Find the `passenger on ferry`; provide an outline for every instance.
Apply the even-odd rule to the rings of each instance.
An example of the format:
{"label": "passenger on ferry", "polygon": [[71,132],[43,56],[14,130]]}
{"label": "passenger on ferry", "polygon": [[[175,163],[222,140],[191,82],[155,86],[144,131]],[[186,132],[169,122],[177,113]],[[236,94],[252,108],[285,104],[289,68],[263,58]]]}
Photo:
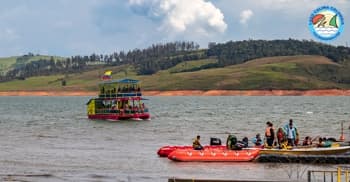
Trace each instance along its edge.
{"label": "passenger on ferry", "polygon": [[275,136],[274,132],[273,125],[269,120],[266,124],[267,126],[265,131],[265,135],[267,144],[268,147],[272,147],[273,145],[274,140]]}
{"label": "passenger on ferry", "polygon": [[197,135],[196,139],[193,141],[193,149],[196,150],[202,150],[203,148],[203,147],[200,142],[200,135]]}
{"label": "passenger on ferry", "polygon": [[135,113],[137,112],[137,110],[136,106],[132,106],[132,112]]}

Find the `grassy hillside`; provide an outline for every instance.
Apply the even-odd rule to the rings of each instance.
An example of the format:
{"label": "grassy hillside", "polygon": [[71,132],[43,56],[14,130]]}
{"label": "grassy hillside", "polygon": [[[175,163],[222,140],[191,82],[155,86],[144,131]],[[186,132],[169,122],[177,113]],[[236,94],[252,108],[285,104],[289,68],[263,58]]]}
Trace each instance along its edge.
{"label": "grassy hillside", "polygon": [[321,76],[316,74],[320,72],[326,74],[332,74],[327,72],[327,70],[332,67],[340,67],[340,65],[334,63],[326,58],[318,56],[288,56],[286,57],[277,57],[258,59],[247,62],[246,63],[227,67],[204,70],[193,72],[170,74],[165,71],[162,71],[150,77],[146,76],[141,77],[145,85],[145,89],[152,90],[167,90],[190,89],[199,89],[203,90],[218,89],[226,89],[230,90],[235,89],[311,89],[334,88],[349,88],[349,85],[338,84],[326,79],[322,79]]}
{"label": "grassy hillside", "polygon": [[17,57],[7,57],[5,58],[0,58],[0,74],[2,74],[6,72],[10,67],[16,63],[16,61]]}
{"label": "grassy hillside", "polygon": [[[350,84],[339,84],[332,79],[340,76],[337,71],[342,69],[343,66],[333,62],[327,58],[320,56],[285,56],[283,57],[272,57],[252,60],[242,64],[218,68],[207,69],[191,72],[182,72],[182,71],[198,67],[205,64],[216,63],[215,59],[192,61],[181,63],[167,70],[160,71],[155,74],[147,76],[144,75],[140,76],[136,75],[137,70],[130,66],[126,66],[110,67],[81,73],[66,75],[59,75],[43,77],[34,77],[22,80],[0,83],[0,91],[21,90],[97,90],[97,85],[100,77],[106,69],[113,70],[113,79],[118,79],[126,77],[142,80],[143,89],[148,90],[200,90],[223,89],[227,90],[248,89],[305,89],[350,88]],[[67,85],[63,87],[60,83],[63,78],[67,81]]]}
{"label": "grassy hillside", "polygon": [[206,65],[216,63],[218,62],[217,59],[205,59],[201,60],[193,61],[188,61],[180,63],[173,67],[167,70],[171,73],[189,72],[189,71],[198,69],[198,70],[202,67]]}
{"label": "grassy hillside", "polygon": [[[35,61],[42,59],[50,60],[51,56],[43,55],[37,55],[35,56],[27,56],[29,57],[23,56],[17,56],[2,58],[0,58],[0,74],[6,73],[9,69],[14,68],[18,66],[20,66],[30,62]],[[62,60],[66,58],[55,56],[53,56],[54,60]]]}

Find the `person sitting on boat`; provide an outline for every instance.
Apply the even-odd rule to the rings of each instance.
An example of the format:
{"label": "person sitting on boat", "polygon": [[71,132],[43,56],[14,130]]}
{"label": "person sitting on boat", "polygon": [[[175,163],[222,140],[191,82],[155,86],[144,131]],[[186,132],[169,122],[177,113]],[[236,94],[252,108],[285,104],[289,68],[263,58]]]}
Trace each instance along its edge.
{"label": "person sitting on boat", "polygon": [[245,145],[246,148],[249,147],[249,142],[248,137],[244,137],[242,140],[242,141]]}
{"label": "person sitting on boat", "polygon": [[200,135],[197,135],[196,139],[193,141],[193,149],[196,150],[202,150],[203,148],[203,147],[200,142]]}
{"label": "person sitting on boat", "polygon": [[319,140],[319,142],[317,146],[320,147],[331,147],[332,145],[332,141],[328,140],[325,138],[320,137]]}
{"label": "person sitting on boat", "polygon": [[235,149],[235,145],[237,144],[237,139],[235,135],[229,134],[227,138],[226,145],[226,146],[228,150],[232,150]]}
{"label": "person sitting on boat", "polygon": [[249,138],[245,137],[241,140],[243,141],[238,141],[238,143],[236,144],[238,148],[247,148],[248,146],[248,139]]}
{"label": "person sitting on boat", "polygon": [[257,136],[253,138],[252,141],[255,145],[256,146],[261,146],[262,144],[262,140],[259,133],[255,135]]}
{"label": "person sitting on boat", "polygon": [[312,145],[312,141],[310,136],[306,136],[303,142],[303,146],[307,146]]}
{"label": "person sitting on boat", "polygon": [[267,145],[268,147],[272,147],[273,145],[274,140],[275,136],[274,132],[273,125],[269,120],[266,124],[267,125],[266,129],[265,134]]}
{"label": "person sitting on boat", "polygon": [[289,121],[289,124],[285,125],[284,129],[287,136],[288,144],[290,146],[294,146],[299,142],[295,142],[298,141],[298,135],[299,137],[296,127],[293,126],[293,121],[291,118]]}

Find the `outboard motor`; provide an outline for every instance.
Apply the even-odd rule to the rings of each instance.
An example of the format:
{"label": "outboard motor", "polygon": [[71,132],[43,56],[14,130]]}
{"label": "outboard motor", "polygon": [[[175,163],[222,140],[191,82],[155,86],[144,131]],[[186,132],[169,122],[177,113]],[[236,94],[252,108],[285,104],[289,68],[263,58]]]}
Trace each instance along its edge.
{"label": "outboard motor", "polygon": [[210,144],[211,146],[222,145],[221,140],[220,138],[210,138]]}

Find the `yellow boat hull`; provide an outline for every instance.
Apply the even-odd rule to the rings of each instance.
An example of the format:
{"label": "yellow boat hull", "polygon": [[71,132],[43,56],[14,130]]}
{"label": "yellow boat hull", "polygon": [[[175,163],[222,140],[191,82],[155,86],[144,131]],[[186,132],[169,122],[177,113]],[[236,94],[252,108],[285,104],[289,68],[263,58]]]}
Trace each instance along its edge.
{"label": "yellow boat hull", "polygon": [[259,153],[259,154],[274,155],[331,155],[342,154],[350,151],[350,146],[341,146],[339,147],[334,147],[326,148],[318,147],[306,148],[302,148],[282,149],[261,149]]}

